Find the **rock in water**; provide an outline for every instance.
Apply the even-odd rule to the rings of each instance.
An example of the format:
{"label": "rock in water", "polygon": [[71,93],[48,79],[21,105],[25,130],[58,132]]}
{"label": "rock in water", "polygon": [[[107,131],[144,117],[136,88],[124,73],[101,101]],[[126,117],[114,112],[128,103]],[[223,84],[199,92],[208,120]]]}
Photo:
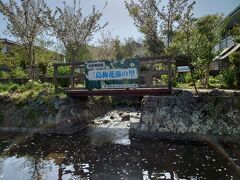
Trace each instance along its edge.
{"label": "rock in water", "polygon": [[104,120],[103,123],[106,124],[110,123],[110,121],[108,120]]}
{"label": "rock in water", "polygon": [[121,118],[122,118],[121,121],[130,121],[130,115],[128,114],[124,114],[126,115],[122,115]]}

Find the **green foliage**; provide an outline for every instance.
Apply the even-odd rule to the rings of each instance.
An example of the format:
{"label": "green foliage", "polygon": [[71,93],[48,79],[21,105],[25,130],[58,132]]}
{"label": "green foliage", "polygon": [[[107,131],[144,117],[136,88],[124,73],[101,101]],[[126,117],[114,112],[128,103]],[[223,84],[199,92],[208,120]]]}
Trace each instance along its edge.
{"label": "green foliage", "polygon": [[35,50],[36,58],[36,62],[40,71],[41,74],[46,75],[49,66],[56,61],[60,62],[62,59],[61,55],[56,52],[50,50],[45,48],[51,46],[51,42],[46,41],[46,42],[43,40],[39,40],[40,42],[39,47],[36,47]]}
{"label": "green foliage", "polygon": [[8,67],[7,68],[11,71],[8,73],[0,72],[0,77],[6,79],[11,78],[9,77],[18,78],[23,78],[27,77],[27,75],[23,70],[24,67],[25,69],[25,62],[26,56],[23,48],[17,46],[17,47],[12,48],[10,52],[6,54],[0,53],[0,66]]}
{"label": "green foliage", "polygon": [[47,76],[52,77],[53,77],[54,73],[54,69],[53,65],[48,65],[47,70]]}
{"label": "green foliage", "polygon": [[139,42],[138,44],[133,38],[127,38],[129,39],[125,39],[125,44],[122,46],[121,51],[122,49],[122,54],[124,57],[125,58],[132,58],[140,54],[137,53],[137,49],[140,48]]}
{"label": "green foliage", "polygon": [[180,83],[188,83],[186,84],[192,83],[192,78],[190,73],[178,73],[177,78],[177,82]]}
{"label": "green foliage", "polygon": [[11,83],[7,84],[0,84],[0,93],[6,92],[10,90],[11,86],[15,84],[14,83]]}
{"label": "green foliage", "polygon": [[235,72],[233,70],[229,69],[226,70],[225,70],[221,73],[222,75],[222,79],[224,84],[228,87],[234,87],[235,85]]}
{"label": "green foliage", "polygon": [[144,44],[146,45],[151,55],[159,55],[163,53],[164,45],[164,44],[161,37],[160,39],[160,34],[158,27],[161,26],[160,23],[158,15],[158,11],[157,2],[154,0],[150,0],[152,1],[146,0],[142,1],[138,0],[140,1],[125,1],[126,8],[128,9],[130,15],[133,19],[136,26],[140,32],[144,34],[145,38]]}
{"label": "green foliage", "polygon": [[213,15],[209,15],[201,17],[195,20],[190,16],[188,20],[184,23],[185,25],[181,27],[180,31],[176,33],[170,48],[166,51],[172,55],[182,55],[186,56],[186,63],[193,65],[194,73],[196,77],[198,77],[201,83],[204,87],[208,87],[208,79],[209,75],[210,67],[212,60],[215,56],[213,49],[218,42],[222,32],[223,26],[222,19],[224,18],[220,15],[217,14]]}
{"label": "green foliage", "polygon": [[6,79],[10,78],[10,74],[6,72],[2,71],[0,71],[0,78]]}
{"label": "green foliage", "polygon": [[[219,79],[220,75],[219,75],[215,77],[211,76],[209,78],[209,82],[211,85],[220,84],[220,77]],[[222,75],[221,78],[222,80]]]}
{"label": "green foliage", "polygon": [[53,85],[52,85],[48,83],[42,83],[30,80],[28,83],[20,85],[16,83],[12,83],[12,82],[5,84],[0,84],[0,93],[11,91],[12,93],[16,92],[14,93],[24,93],[30,90],[37,91],[44,90],[42,89],[46,89],[50,88],[49,89],[53,88]]}
{"label": "green foliage", "polygon": [[26,69],[26,66],[27,62],[26,61],[28,58],[26,54],[26,52],[24,48],[20,46],[15,46],[17,47],[13,47],[8,55],[13,58],[14,62],[13,66],[10,67],[11,70],[15,68],[15,67],[19,67],[19,66],[23,68],[24,69]]}
{"label": "green foliage", "polygon": [[7,68],[12,69],[18,65],[20,64],[16,61],[16,60],[14,56],[15,55],[11,53],[10,55],[10,53],[6,54],[4,54],[0,52],[0,65],[2,66],[9,67]]}
{"label": "green foliage", "polygon": [[232,54],[231,55],[229,58],[229,59],[232,64],[232,70],[233,70],[235,74],[236,84],[239,88],[240,86],[240,67],[239,69],[240,65],[240,52],[238,51],[236,52],[235,52]]}
{"label": "green foliage", "polygon": [[68,46],[66,50],[66,59],[68,62],[75,61],[85,61],[91,59],[91,54],[89,48],[89,46],[85,45],[84,45],[78,49],[78,51],[75,50],[72,46]]}
{"label": "green foliage", "polygon": [[233,28],[231,32],[231,34],[234,38],[235,42],[240,43],[240,24],[239,24]]}
{"label": "green foliage", "polygon": [[[44,1],[38,1],[34,0],[26,2],[27,1],[19,1],[19,3],[16,2],[16,0],[13,0],[9,2],[5,2],[1,1],[0,6],[0,11],[3,16],[7,19],[7,29],[10,34],[20,40],[22,44],[20,45],[27,51],[25,51],[27,55],[27,60],[26,64],[30,65],[35,65],[35,59],[34,44],[36,41],[36,37],[43,32],[43,29],[45,29],[46,19],[46,12],[48,9]],[[30,66],[30,68],[32,72],[30,73],[33,73],[32,68]]]}
{"label": "green foliage", "polygon": [[191,83],[192,82],[192,78],[190,73],[186,73],[184,76],[185,82],[187,83]]}
{"label": "green foliage", "polygon": [[[17,46],[13,48],[12,47],[10,52],[6,54],[4,54],[0,52],[0,66],[4,66],[10,69],[10,76],[3,75],[0,74],[0,77],[5,78],[11,78],[9,77],[18,78],[27,78],[28,76],[25,70],[26,70],[26,66],[27,62],[26,63],[27,56],[23,47]],[[58,61],[62,60],[60,55],[57,53],[44,48],[45,47],[36,47],[35,49],[36,59],[35,59],[40,70],[40,73],[46,75],[48,68],[54,61],[58,60]]]}
{"label": "green foliage", "polygon": [[9,91],[13,91],[14,92],[19,90],[19,85],[17,84],[13,84],[9,87]]}
{"label": "green foliage", "polygon": [[25,72],[21,67],[18,67],[14,69],[11,71],[11,76],[14,78],[27,78],[28,76]]}
{"label": "green foliage", "polygon": [[161,75],[161,77],[163,84],[166,84],[164,85],[168,84],[168,75]]}
{"label": "green foliage", "polygon": [[121,44],[120,40],[116,39],[113,44],[113,52],[114,50],[113,55],[115,59],[119,59],[123,58],[123,56],[121,52],[121,49],[120,42]]}
{"label": "green foliage", "polygon": [[226,84],[224,83],[223,76],[224,75],[220,74],[216,76],[210,76],[209,79],[209,84],[211,88],[222,88],[226,87]]}
{"label": "green foliage", "polygon": [[[45,91],[49,96],[54,95],[54,88],[52,84],[46,83],[42,83],[30,80],[28,83],[20,85],[21,84],[11,83],[13,82],[6,84],[0,84],[0,93],[4,94],[2,95],[6,95],[9,97],[19,106],[25,105],[28,101],[30,99],[34,99],[38,97],[39,93]],[[43,101],[45,100],[41,100],[39,101]],[[38,101],[37,99],[36,101]]]}
{"label": "green foliage", "polygon": [[[71,74],[71,70],[70,67],[59,67],[58,71],[59,75],[70,75]],[[62,78],[58,80],[58,81],[60,85],[60,86],[65,87],[69,87],[70,83],[70,78],[63,78],[65,79]]]}

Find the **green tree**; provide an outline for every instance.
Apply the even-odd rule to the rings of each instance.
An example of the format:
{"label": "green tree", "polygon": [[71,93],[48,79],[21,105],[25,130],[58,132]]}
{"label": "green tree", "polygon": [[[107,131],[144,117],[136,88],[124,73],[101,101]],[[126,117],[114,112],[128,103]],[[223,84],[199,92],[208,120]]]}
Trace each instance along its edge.
{"label": "green tree", "polygon": [[157,4],[155,0],[138,0],[138,3],[132,0],[129,2],[125,1],[126,8],[128,9],[130,15],[133,19],[136,26],[140,32],[144,34],[145,38],[145,44],[147,45],[149,52],[153,55],[159,55],[163,53],[164,47],[163,41],[161,35],[160,37],[158,26],[159,26],[159,22],[157,13],[158,13],[156,8]]}
{"label": "green tree", "polygon": [[126,58],[142,57],[146,55],[147,55],[147,51],[143,44],[135,41],[134,38],[127,38],[124,43],[121,48],[122,52],[122,55]]}
{"label": "green tree", "polygon": [[214,48],[219,41],[221,34],[223,30],[224,23],[223,22],[223,16],[221,15],[215,14],[217,15],[210,15],[204,16],[200,18],[196,21],[196,27],[198,35],[198,40],[201,44],[199,48],[198,55],[198,59],[195,60],[201,59],[199,60],[201,61],[196,61],[197,65],[201,64],[198,68],[200,72],[200,79],[205,87],[208,87],[209,81],[209,77],[210,65],[213,59],[216,55],[214,52]]}
{"label": "green tree", "polygon": [[[16,47],[12,47],[10,52],[6,53],[4,53],[0,52],[0,65],[3,66],[8,67],[10,71],[13,71],[16,67],[20,67],[22,69],[26,69],[26,61],[25,61],[27,57],[26,52],[22,46],[14,46]],[[1,44],[0,46],[1,48]]]}
{"label": "green tree", "polygon": [[[235,74],[235,78],[237,82],[237,86],[240,87],[240,69],[239,71],[240,63],[240,52],[238,51],[235,52],[231,55],[229,59],[233,66],[232,69],[233,70]],[[234,39],[235,42],[240,43],[240,25],[235,26],[231,31],[231,34]]]}
{"label": "green tree", "polygon": [[85,61],[91,59],[90,47],[88,45],[84,44],[78,49],[77,55],[78,56],[74,57],[75,55],[73,54],[76,54],[72,51],[74,51],[72,48],[72,46],[68,47],[67,46],[66,53],[66,60],[69,62],[74,61],[72,60],[77,59],[79,61]]}
{"label": "green tree", "polygon": [[[158,55],[163,53],[164,47],[163,41],[162,40],[165,36],[167,40],[167,47],[169,46],[174,36],[175,31],[179,28],[180,24],[179,21],[183,18],[184,14],[187,10],[188,6],[188,0],[169,0],[166,6],[162,6],[162,8],[159,8],[159,5],[161,5],[161,1],[151,0],[138,0],[136,1],[133,0],[129,1],[125,1],[126,6],[129,12],[130,16],[132,16],[135,24],[139,31],[145,35],[145,42],[148,46],[149,51],[154,55]],[[194,4],[195,2],[191,3]]]}
{"label": "green tree", "polygon": [[240,67],[239,69],[240,65],[240,52],[238,51],[235,52],[231,55],[229,59],[233,66],[232,65],[232,70],[234,73],[237,86],[240,87]]}
{"label": "green tree", "polygon": [[0,66],[7,67],[9,71],[10,72],[0,72],[2,78],[8,78],[12,77],[17,78],[26,78],[27,76],[26,72],[25,72],[24,68],[26,68],[26,62],[25,60],[27,56],[22,46],[17,46],[13,48],[12,48],[10,52],[6,53],[1,53],[0,51]]}
{"label": "green tree", "polygon": [[189,16],[183,23],[180,30],[176,35],[169,51],[172,51],[172,53],[178,53],[184,55],[186,55],[188,64],[193,68],[195,76],[199,77],[201,82],[204,87],[208,87],[209,76],[210,66],[212,60],[215,56],[213,49],[218,42],[223,28],[223,19],[221,15],[208,15],[195,20],[190,13]]}
{"label": "green tree", "polygon": [[121,50],[121,41],[119,39],[115,39],[113,45],[113,55],[115,59],[119,59],[123,58],[123,56]]}
{"label": "green tree", "polygon": [[183,55],[185,56],[185,60],[188,65],[190,69],[190,73],[193,84],[194,87],[197,94],[198,94],[198,91],[196,85],[196,77],[194,69],[192,63],[194,58],[195,59],[196,58],[195,49],[196,47],[193,45],[197,43],[196,39],[194,35],[195,33],[194,24],[196,20],[193,17],[193,12],[192,12],[194,5],[194,3],[189,5],[186,12],[181,20],[179,21],[181,25],[179,30],[175,35],[173,39],[173,41],[167,49],[166,47],[166,53],[174,57],[176,56]]}
{"label": "green tree", "polygon": [[46,4],[44,0],[21,0],[19,3],[15,0],[11,0],[7,3],[5,3],[1,0],[0,1],[0,13],[2,13],[7,20],[8,23],[7,26],[9,33],[16,37],[22,44],[25,50],[27,56],[27,60],[26,64],[30,71],[31,78],[35,79],[36,75],[35,67],[36,63],[35,58],[35,46],[36,38],[43,32],[45,28],[46,18],[45,13],[47,9]]}
{"label": "green tree", "polygon": [[233,28],[231,32],[231,34],[233,37],[235,42],[240,43],[240,24],[239,24]]}

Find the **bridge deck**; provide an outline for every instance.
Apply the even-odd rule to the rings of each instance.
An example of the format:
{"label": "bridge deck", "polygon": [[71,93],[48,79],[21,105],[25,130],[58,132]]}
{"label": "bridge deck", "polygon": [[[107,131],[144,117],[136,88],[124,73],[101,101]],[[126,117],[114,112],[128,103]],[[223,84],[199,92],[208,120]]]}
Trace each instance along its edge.
{"label": "bridge deck", "polygon": [[171,90],[167,88],[137,88],[135,89],[113,89],[104,89],[94,90],[90,91],[85,89],[67,89],[63,90],[70,96],[75,97],[79,97],[96,96],[143,96],[148,95],[159,96],[164,95],[171,94]]}

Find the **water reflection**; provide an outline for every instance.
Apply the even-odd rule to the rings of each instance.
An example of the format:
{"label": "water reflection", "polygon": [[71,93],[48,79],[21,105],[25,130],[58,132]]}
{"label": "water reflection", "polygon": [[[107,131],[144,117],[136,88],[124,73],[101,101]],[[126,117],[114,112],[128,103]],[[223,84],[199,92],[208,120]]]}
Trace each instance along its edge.
{"label": "water reflection", "polygon": [[129,132],[129,128],[120,128],[102,127],[98,127],[96,128],[92,128],[92,129],[89,133],[89,139],[91,144],[93,145],[100,146],[107,143],[111,144],[115,144],[130,145]]}
{"label": "water reflection", "polygon": [[[40,135],[29,136],[27,139],[14,143],[15,137],[10,137],[4,138],[5,135],[0,136],[1,151],[2,155],[0,159],[0,179],[61,179],[112,179],[141,179],[145,180],[150,179],[239,179],[240,177],[235,167],[216,149],[206,144],[170,143],[168,142],[131,140],[128,145],[106,143],[99,145],[94,145],[91,138],[83,134],[76,134],[72,136],[62,136]],[[239,165],[240,153],[238,146],[228,146],[225,148],[232,159]]]}

